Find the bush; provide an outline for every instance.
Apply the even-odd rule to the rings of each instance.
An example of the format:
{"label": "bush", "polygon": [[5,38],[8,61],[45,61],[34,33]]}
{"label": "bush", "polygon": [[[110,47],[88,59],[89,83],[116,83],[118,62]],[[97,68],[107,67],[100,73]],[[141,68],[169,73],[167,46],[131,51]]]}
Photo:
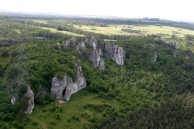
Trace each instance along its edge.
{"label": "bush", "polygon": [[1,55],[1,57],[8,57],[9,56],[9,52],[8,51],[4,51]]}

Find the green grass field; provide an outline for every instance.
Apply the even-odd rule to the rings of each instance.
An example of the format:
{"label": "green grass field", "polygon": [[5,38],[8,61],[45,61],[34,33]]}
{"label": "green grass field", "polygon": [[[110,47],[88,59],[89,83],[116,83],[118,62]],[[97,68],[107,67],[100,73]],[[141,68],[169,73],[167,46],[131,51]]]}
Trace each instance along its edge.
{"label": "green grass field", "polygon": [[190,30],[178,28],[166,26],[158,26],[153,25],[149,26],[130,26],[132,29],[137,30],[145,31],[145,33],[142,33],[146,35],[151,34],[158,34],[162,33],[163,34],[167,34],[172,35],[173,33],[178,37],[182,37],[186,34],[189,34],[194,35],[194,31],[192,30]]}
{"label": "green grass field", "polygon": [[58,31],[57,29],[53,28],[41,27],[42,29],[49,30],[54,33],[58,33],[57,32],[69,35],[73,36],[77,36],[84,37],[85,35],[73,33],[74,32],[64,31]]}
{"label": "green grass field", "polygon": [[78,25],[74,25],[74,27],[76,27],[78,29],[82,29],[82,30],[91,32],[104,34],[109,35],[131,35],[131,33],[123,32],[121,31],[122,27],[123,29],[125,25],[109,25],[109,27],[104,27],[92,26],[88,26],[82,25],[81,27]]}
{"label": "green grass field", "polygon": [[82,25],[81,27],[77,25],[75,25],[73,26],[79,29],[83,29],[82,30],[96,33],[100,33],[110,35],[141,35],[136,33],[131,33],[120,31],[123,29],[139,30],[143,31],[141,33],[142,35],[157,34],[164,34],[171,35],[175,34],[178,37],[184,37],[185,34],[190,34],[194,35],[194,31],[192,30],[182,29],[174,27],[164,26],[146,25],[139,26],[131,25],[110,25],[107,27],[89,26]]}

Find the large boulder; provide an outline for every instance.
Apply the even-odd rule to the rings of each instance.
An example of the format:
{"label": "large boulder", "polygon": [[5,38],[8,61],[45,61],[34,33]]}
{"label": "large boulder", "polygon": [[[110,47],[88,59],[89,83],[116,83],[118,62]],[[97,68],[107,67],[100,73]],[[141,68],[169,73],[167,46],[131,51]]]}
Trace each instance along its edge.
{"label": "large boulder", "polygon": [[108,58],[110,58],[114,60],[117,64],[122,65],[124,64],[125,52],[123,48],[119,46],[114,44],[114,43],[107,42],[106,44],[105,42],[105,47],[106,51],[105,56]]}

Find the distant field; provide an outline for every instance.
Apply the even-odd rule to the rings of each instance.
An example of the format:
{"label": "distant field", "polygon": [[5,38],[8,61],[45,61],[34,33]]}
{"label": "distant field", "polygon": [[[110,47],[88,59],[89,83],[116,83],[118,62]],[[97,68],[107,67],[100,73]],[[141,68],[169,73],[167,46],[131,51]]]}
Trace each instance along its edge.
{"label": "distant field", "polygon": [[[194,31],[190,30],[177,28],[173,27],[165,26],[145,25],[144,26],[128,25],[110,25],[107,27],[89,26],[81,25],[83,26],[74,25],[74,27],[87,31],[96,33],[100,33],[110,35],[139,35],[158,34],[166,34],[171,35],[175,34],[178,37],[182,37],[186,34],[190,34],[194,35]],[[140,33],[133,33],[121,31],[123,29],[139,30],[142,32]]]}
{"label": "distant field", "polygon": [[131,26],[130,25],[131,29],[145,31],[147,32],[142,33],[146,35],[149,34],[159,34],[159,33],[172,35],[174,33],[176,36],[181,37],[182,37],[186,34],[190,34],[194,35],[194,31],[192,30],[182,29],[173,27],[165,26],[160,26],[162,27],[158,26],[153,25],[149,26]]}
{"label": "distant field", "polygon": [[74,32],[62,31],[58,31],[57,29],[53,28],[41,27],[42,29],[49,30],[54,33],[58,32],[61,33],[69,35],[76,36],[84,37],[85,35],[73,33]]}
{"label": "distant field", "polygon": [[88,26],[82,25],[81,27],[78,25],[74,25],[74,27],[78,29],[82,29],[82,30],[91,32],[104,34],[109,35],[130,35],[133,33],[124,32],[120,30],[123,29],[125,25],[109,25],[109,27],[104,27],[92,26]]}
{"label": "distant field", "polygon": [[43,23],[47,24],[47,21],[41,20],[32,20],[35,22],[39,23]]}

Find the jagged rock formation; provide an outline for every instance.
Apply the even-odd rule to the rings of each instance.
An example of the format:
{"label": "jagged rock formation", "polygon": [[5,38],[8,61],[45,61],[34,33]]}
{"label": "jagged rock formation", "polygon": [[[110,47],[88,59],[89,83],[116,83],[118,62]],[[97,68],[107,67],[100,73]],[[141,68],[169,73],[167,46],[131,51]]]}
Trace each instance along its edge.
{"label": "jagged rock formation", "polygon": [[[125,52],[123,48],[119,46],[109,42],[105,43],[105,45],[101,44],[98,43],[96,39],[92,36],[93,37],[86,38],[85,41],[88,44],[93,48],[91,51],[91,49],[86,52],[85,53],[86,57],[91,61],[92,65],[100,70],[104,70],[105,68],[104,64],[105,64],[104,60],[100,57],[104,55],[105,55],[105,57],[113,59],[117,64],[122,65],[124,64]],[[83,55],[83,51],[86,50],[86,44],[83,42],[82,42],[78,44],[76,43],[76,39],[74,38],[72,38],[63,43],[64,44],[64,48],[70,48],[68,47],[74,48],[82,57]],[[102,51],[102,49],[104,50],[105,48],[105,51]]]}
{"label": "jagged rock formation", "polygon": [[88,57],[94,67],[98,68],[100,60],[100,53],[96,52],[98,51],[92,50],[90,52],[89,50]]}
{"label": "jagged rock formation", "polygon": [[[101,57],[102,55],[103,57],[103,53],[102,50],[99,46],[99,44],[98,44],[96,39],[92,36],[91,38],[86,38],[86,43],[89,43],[91,47],[92,45],[93,49],[93,50],[88,53],[88,57],[91,62],[93,66],[101,70],[104,70],[105,67],[101,65],[104,65],[104,59],[100,65]],[[102,68],[99,68],[100,67]]]}
{"label": "jagged rock formation", "polygon": [[124,64],[125,52],[123,48],[118,46],[119,45],[115,45],[114,43],[107,42],[105,45],[106,52],[105,55],[107,58],[110,58],[114,60],[117,64],[122,65]]}
{"label": "jagged rock formation", "polygon": [[71,39],[66,41],[67,42],[63,42],[64,47],[63,45],[64,48],[69,48],[70,47],[76,49],[77,47],[76,42],[76,38],[72,37]]}
{"label": "jagged rock formation", "polygon": [[28,100],[27,103],[27,107],[26,111],[23,112],[26,114],[31,114],[34,107],[34,94],[30,87],[30,85],[26,85],[27,89],[27,93],[23,95],[25,96],[23,98],[19,98],[19,96],[16,92],[14,95],[11,99],[11,104],[13,105],[17,102],[18,102],[23,99],[27,99]]}
{"label": "jagged rock formation", "polygon": [[27,85],[28,89],[27,87],[27,92],[24,96],[28,99],[28,103],[27,101],[28,106],[25,112],[25,114],[31,114],[34,107],[34,94],[30,87],[30,85]]}
{"label": "jagged rock formation", "polygon": [[151,62],[156,62],[157,60],[157,54],[155,53],[151,59]]}
{"label": "jagged rock formation", "polygon": [[68,76],[70,75],[65,74],[63,78],[61,79],[57,77],[55,77],[52,79],[51,94],[55,99],[65,99],[67,101],[70,99],[71,95],[86,87],[87,83],[86,85],[86,80],[82,72],[82,70],[81,66],[78,66],[77,69],[77,73],[75,82],[74,83],[72,77]]}

